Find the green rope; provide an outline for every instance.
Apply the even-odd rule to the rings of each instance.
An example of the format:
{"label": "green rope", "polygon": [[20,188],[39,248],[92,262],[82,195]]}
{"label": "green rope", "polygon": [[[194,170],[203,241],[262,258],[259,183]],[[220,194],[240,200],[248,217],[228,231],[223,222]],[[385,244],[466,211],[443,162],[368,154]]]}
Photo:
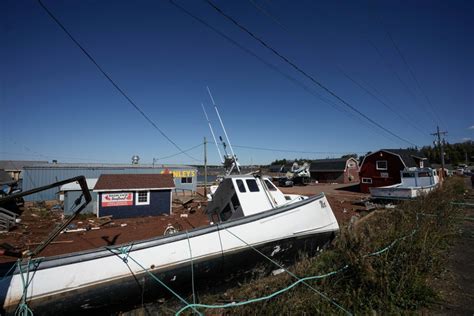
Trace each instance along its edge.
{"label": "green rope", "polygon": [[[254,247],[250,244],[246,242],[226,228],[224,228],[224,229],[238,239],[261,255],[274,264],[282,269],[294,278],[298,280],[298,281],[302,280],[302,279],[295,275],[295,274],[288,270],[277,262],[272,259]],[[302,283],[329,302],[343,311],[348,315],[352,315],[352,313],[347,310],[336,302],[323,293],[312,286],[303,280],[303,281],[300,282]]]}
{"label": "green rope", "polygon": [[[113,253],[119,256],[119,257],[124,263],[127,263],[129,259],[139,266],[142,270],[148,274],[156,281],[170,292],[182,302],[186,305],[190,305],[187,301],[169,287],[162,281],[156,276],[132,257],[130,255],[130,251],[131,247],[123,246],[118,248],[106,247],[106,248]],[[119,255],[122,255],[127,256],[123,258]],[[200,312],[193,308],[198,314]],[[116,253],[115,250],[119,250]]]}
{"label": "green rope", "polygon": [[[193,301],[193,305],[197,304],[196,303],[195,287],[194,280],[194,268],[192,252],[189,236],[188,232],[186,229],[186,234],[189,250],[190,255],[191,273],[192,289]],[[202,315],[199,311],[198,313],[197,311],[198,315]]]}
{"label": "green rope", "polygon": [[27,295],[28,295],[27,291],[30,284],[33,278],[30,279],[30,273],[31,269],[36,270],[42,258],[38,258],[36,259],[28,259],[26,266],[26,271],[23,271],[22,266],[20,260],[17,261],[17,265],[19,270],[21,279],[22,281],[23,291],[20,304],[18,306],[15,312],[15,315],[22,316],[33,316],[33,311],[28,307],[27,302]]}
{"label": "green rope", "polygon": [[393,247],[394,245],[403,240],[414,235],[417,231],[417,229],[414,229],[410,234],[402,237],[395,240],[387,246],[386,247],[374,252],[364,255],[363,258],[373,256],[379,255],[387,251]]}
{"label": "green rope", "polygon": [[348,267],[347,265],[342,268],[338,270],[325,274],[321,275],[302,278],[288,286],[273,293],[268,295],[240,302],[234,302],[226,304],[218,305],[196,304],[191,304],[184,307],[179,310],[175,315],[177,316],[189,308],[193,308],[197,307],[212,309],[236,307],[254,303],[262,301],[271,299],[276,296],[281,294],[291,289],[297,285],[304,282],[312,280],[325,278],[336,274],[346,269]]}

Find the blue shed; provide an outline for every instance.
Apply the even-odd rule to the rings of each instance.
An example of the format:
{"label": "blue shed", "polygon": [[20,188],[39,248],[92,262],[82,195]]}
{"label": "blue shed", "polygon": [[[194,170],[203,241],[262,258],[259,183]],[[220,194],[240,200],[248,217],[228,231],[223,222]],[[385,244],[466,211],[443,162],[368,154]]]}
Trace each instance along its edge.
{"label": "blue shed", "polygon": [[175,187],[172,174],[104,174],[99,177],[93,191],[97,193],[97,217],[112,215],[115,218],[125,218],[145,216],[151,216],[163,214],[171,214],[172,204],[172,191]]}

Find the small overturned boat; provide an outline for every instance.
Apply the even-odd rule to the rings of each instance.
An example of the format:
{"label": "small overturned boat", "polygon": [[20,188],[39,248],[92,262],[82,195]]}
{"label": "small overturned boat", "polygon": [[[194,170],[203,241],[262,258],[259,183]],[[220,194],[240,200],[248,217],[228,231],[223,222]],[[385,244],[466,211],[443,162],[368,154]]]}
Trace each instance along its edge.
{"label": "small overturned boat", "polygon": [[[318,249],[331,241],[339,229],[338,223],[324,194],[311,197],[284,194],[267,178],[256,175],[229,175],[223,179],[208,206],[207,212],[212,221],[211,225],[174,234],[126,244],[43,258],[38,256],[46,244],[30,253],[19,263],[0,266],[0,272],[10,269],[11,274],[6,275],[0,283],[0,314],[11,314],[27,306],[36,314],[47,314],[110,311],[125,304],[139,303],[142,298],[156,298],[168,291],[162,284],[175,291],[185,286],[188,292],[192,277],[207,281],[218,276],[234,274],[243,268],[265,259],[256,250],[272,258],[279,259],[290,254],[294,257],[299,251]],[[77,177],[71,180],[80,182],[86,202],[77,209],[76,216],[91,199],[84,177]],[[32,191],[53,187],[59,184],[55,183]],[[53,233],[48,240],[52,241],[55,237]],[[60,229],[67,226],[69,220]]]}
{"label": "small overturned boat", "polygon": [[413,199],[430,192],[439,186],[439,178],[436,170],[429,168],[409,168],[401,171],[401,183],[393,185],[381,187],[373,187],[369,188],[371,196],[376,199],[389,199],[396,200]]}

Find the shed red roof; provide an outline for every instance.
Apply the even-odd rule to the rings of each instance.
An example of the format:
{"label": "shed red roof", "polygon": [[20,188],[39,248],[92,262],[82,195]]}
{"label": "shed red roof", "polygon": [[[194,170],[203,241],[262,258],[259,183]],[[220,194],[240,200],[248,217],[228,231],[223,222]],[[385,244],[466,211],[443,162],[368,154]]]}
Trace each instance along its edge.
{"label": "shed red roof", "polygon": [[175,186],[172,174],[102,174],[99,178],[93,190],[119,190],[142,189],[153,189],[174,188]]}

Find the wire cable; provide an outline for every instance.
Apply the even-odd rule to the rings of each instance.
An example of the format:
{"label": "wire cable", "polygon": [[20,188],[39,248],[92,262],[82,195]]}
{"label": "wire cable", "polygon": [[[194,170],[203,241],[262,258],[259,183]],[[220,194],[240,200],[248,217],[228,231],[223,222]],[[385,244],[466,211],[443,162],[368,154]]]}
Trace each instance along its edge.
{"label": "wire cable", "polygon": [[[401,119],[409,124],[425,136],[430,133],[422,131],[418,126],[402,115],[396,111],[393,107],[389,105],[376,95],[375,95],[369,90],[362,85],[355,79],[342,69],[341,65],[337,66],[337,70],[356,85],[382,104],[395,114]],[[263,14],[268,17],[281,28],[290,36],[294,37],[291,31],[274,16],[266,10],[260,6],[256,4],[253,0],[248,0],[251,4],[254,7]]]}
{"label": "wire cable", "polygon": [[[182,151],[171,155],[158,158],[154,159],[156,161],[165,159],[174,157],[180,155],[180,154],[188,152],[201,146],[203,146],[203,143],[201,143],[199,144],[194,146],[190,148],[186,149]],[[200,162],[202,162],[202,160],[197,160]]]}
{"label": "wire cable", "polygon": [[292,67],[322,89],[345,105],[347,107],[387,133],[402,141],[411,145],[416,146],[414,143],[396,134],[375,121],[350,104],[339,96],[337,94],[310,75],[296,64],[280,53],[274,48],[268,44],[234,19],[230,16],[224,12],[212,2],[209,0],[204,0],[205,2],[221,15],[230,21],[235,25],[257,41],[263,46],[269,50],[274,54]]}
{"label": "wire cable", "polygon": [[[232,44],[259,61],[269,68],[276,72],[314,97],[318,98],[338,111],[349,116],[356,121],[368,127],[373,134],[379,136],[376,132],[377,130],[365,120],[341,105],[336,103],[313,90],[299,80],[284,72],[272,63],[268,62],[249,49],[245,47],[228,36],[202,19],[192,13],[188,10],[172,0],[169,2],[178,9],[195,20],[211,30]],[[387,136],[388,139],[393,140]]]}
{"label": "wire cable", "polygon": [[72,35],[47,7],[43,4],[41,0],[37,0],[40,5],[54,22],[64,31],[67,35],[79,48],[84,54],[96,67],[114,87],[142,116],[147,121],[167,140],[182,153],[196,161],[200,161],[186,153],[161,129],[157,125],[124,91],[103,69],[93,57]]}

